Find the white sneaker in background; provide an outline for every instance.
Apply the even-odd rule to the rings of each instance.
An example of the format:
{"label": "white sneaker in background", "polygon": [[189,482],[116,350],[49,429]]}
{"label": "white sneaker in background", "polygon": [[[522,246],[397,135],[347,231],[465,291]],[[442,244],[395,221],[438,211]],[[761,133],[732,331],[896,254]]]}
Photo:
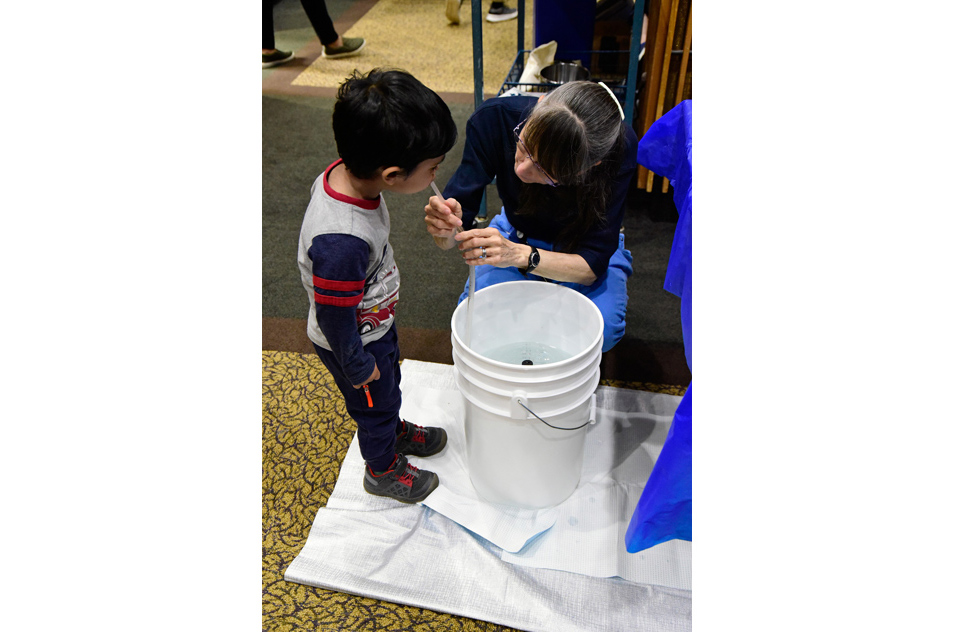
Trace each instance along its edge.
{"label": "white sneaker in background", "polygon": [[490,22],[497,22],[506,21],[517,17],[518,11],[516,8],[509,8],[505,6],[504,2],[493,2],[485,19]]}
{"label": "white sneaker in background", "polygon": [[446,0],[446,16],[450,24],[460,24],[460,8],[464,0]]}

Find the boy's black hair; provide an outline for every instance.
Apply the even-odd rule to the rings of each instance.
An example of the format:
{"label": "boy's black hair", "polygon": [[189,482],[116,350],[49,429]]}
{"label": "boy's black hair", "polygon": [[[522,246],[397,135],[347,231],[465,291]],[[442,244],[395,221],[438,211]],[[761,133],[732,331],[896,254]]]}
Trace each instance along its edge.
{"label": "boy's black hair", "polygon": [[448,107],[437,94],[408,73],[401,70],[372,69],[366,76],[356,70],[339,88],[332,118],[333,127],[338,153],[347,168],[358,178],[370,178],[380,167],[399,166],[407,177],[422,161],[446,154],[454,145],[457,139],[457,129]]}

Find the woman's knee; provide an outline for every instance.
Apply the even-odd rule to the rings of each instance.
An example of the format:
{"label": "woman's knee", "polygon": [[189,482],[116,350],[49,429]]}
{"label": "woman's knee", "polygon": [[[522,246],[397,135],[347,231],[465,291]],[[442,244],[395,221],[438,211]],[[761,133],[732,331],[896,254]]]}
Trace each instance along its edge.
{"label": "woman's knee", "polygon": [[623,314],[613,314],[604,315],[605,317],[603,336],[602,352],[607,352],[617,344],[623,337],[625,330],[625,323]]}
{"label": "woman's knee", "polygon": [[611,265],[602,280],[589,288],[583,293],[598,307],[604,321],[604,339],[602,351],[607,351],[621,340],[624,334],[627,305],[628,301],[627,288],[627,270],[617,266]]}

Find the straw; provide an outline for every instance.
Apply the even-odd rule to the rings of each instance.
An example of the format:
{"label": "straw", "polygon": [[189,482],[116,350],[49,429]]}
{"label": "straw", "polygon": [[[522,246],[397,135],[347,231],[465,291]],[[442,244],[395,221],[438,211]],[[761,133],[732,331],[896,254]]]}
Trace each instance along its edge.
{"label": "straw", "polygon": [[[466,312],[466,322],[465,345],[471,347],[471,330],[474,306],[474,290],[476,282],[475,276],[475,266],[469,265],[469,277],[468,302]],[[437,197],[444,203],[445,201],[433,179],[431,186]]]}

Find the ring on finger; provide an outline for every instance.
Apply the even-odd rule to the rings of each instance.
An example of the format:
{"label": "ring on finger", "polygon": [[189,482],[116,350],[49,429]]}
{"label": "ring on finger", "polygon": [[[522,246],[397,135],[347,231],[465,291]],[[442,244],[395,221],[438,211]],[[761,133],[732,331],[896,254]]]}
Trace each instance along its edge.
{"label": "ring on finger", "polygon": [[481,259],[485,259],[486,257],[486,250],[484,246],[481,246],[480,248],[482,253],[480,257]]}

